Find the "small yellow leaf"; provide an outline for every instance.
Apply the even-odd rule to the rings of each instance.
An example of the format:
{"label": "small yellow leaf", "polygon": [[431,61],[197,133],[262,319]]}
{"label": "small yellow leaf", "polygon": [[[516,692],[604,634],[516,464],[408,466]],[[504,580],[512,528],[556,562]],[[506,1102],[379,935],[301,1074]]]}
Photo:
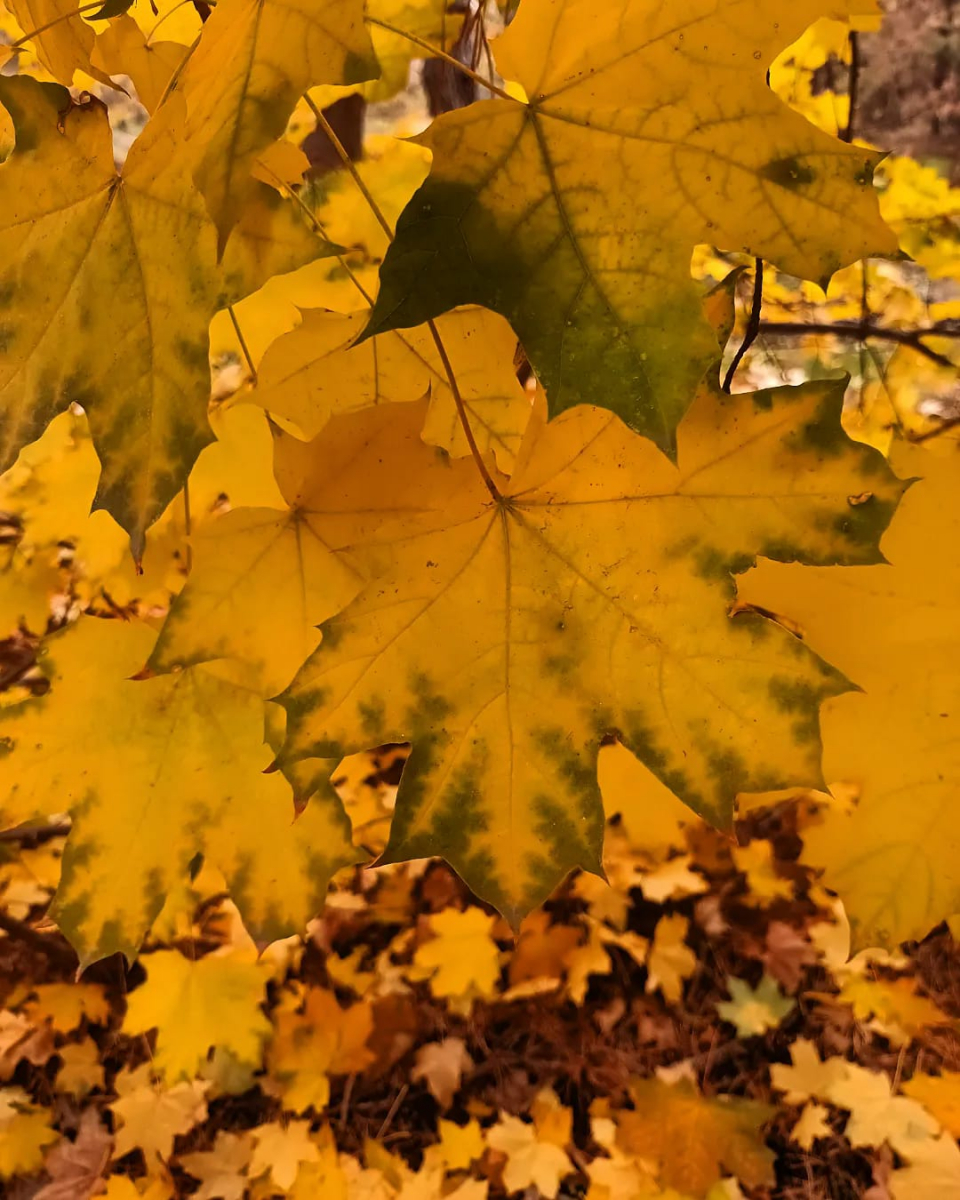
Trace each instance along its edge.
{"label": "small yellow leaf", "polygon": [[847,1063],[842,1077],[832,1083],[825,1098],[835,1105],[850,1111],[851,1115],[843,1133],[853,1146],[881,1146],[885,1140],[898,1152],[908,1157],[918,1142],[925,1141],[939,1131],[938,1122],[915,1100],[893,1095],[890,1079],[884,1072],[874,1072],[853,1063]]}
{"label": "small yellow leaf", "polygon": [[185,1133],[207,1118],[207,1108],[204,1096],[210,1084],[197,1081],[181,1082],[168,1089],[151,1082],[151,1065],[147,1063],[135,1069],[121,1071],[113,1083],[119,1098],[109,1106],[118,1121],[114,1157],[119,1158],[137,1148],[141,1148],[152,1170],[155,1157],[165,1161],[171,1157],[175,1137]]}
{"label": "small yellow leaf", "polygon": [[844,1077],[847,1065],[846,1061],[839,1057],[829,1057],[822,1062],[813,1042],[799,1037],[790,1046],[792,1065],[773,1063],[770,1070],[773,1087],[786,1093],[785,1102],[789,1104],[802,1104],[813,1097],[826,1098],[833,1084]]}
{"label": "small yellow leaf", "polygon": [[195,1194],[198,1200],[244,1200],[249,1183],[246,1173],[252,1154],[250,1135],[244,1134],[239,1135],[219,1130],[213,1148],[209,1151],[181,1155],[178,1159],[179,1165],[190,1175],[201,1182],[201,1187]]}
{"label": "small yellow leaf", "polygon": [[470,1005],[474,997],[487,998],[493,996],[500,971],[500,953],[492,935],[497,918],[489,916],[480,908],[471,906],[462,911],[451,908],[429,917],[429,928],[434,936],[420,945],[415,952],[413,963],[419,977],[428,979],[432,994]]}
{"label": "small yellow leaf", "polygon": [[100,1049],[92,1039],[88,1038],[80,1043],[69,1043],[60,1048],[57,1052],[62,1064],[57,1074],[55,1084],[56,1090],[82,1099],[93,1089],[104,1090],[104,1069],[100,1061]]}
{"label": "small yellow leaf", "polygon": [[129,995],[123,1029],[128,1035],[158,1030],[153,1066],[171,1084],[182,1078],[193,1079],[213,1046],[224,1047],[243,1063],[260,1064],[263,1041],[272,1029],[260,1007],[265,997],[266,974],[258,965],[212,954],[194,961],[175,951],[157,951],[141,959],[148,979]]}
{"label": "small yellow leaf", "polygon": [[502,1113],[498,1122],[487,1133],[487,1145],[507,1156],[503,1172],[503,1180],[508,1192],[520,1191],[530,1187],[536,1187],[542,1196],[550,1200],[558,1194],[561,1180],[575,1169],[566,1151],[549,1141],[541,1141],[535,1125],[525,1122],[514,1116]]}
{"label": "small yellow leaf", "polygon": [[51,1112],[33,1104],[28,1094],[19,1088],[0,1088],[0,1179],[36,1173],[42,1168],[45,1148],[58,1140],[60,1135],[50,1127]]}
{"label": "small yellow leaf", "polygon": [[790,1138],[806,1151],[810,1152],[813,1146],[814,1141],[820,1138],[828,1138],[833,1136],[833,1131],[828,1122],[829,1110],[823,1106],[815,1103],[808,1103],[803,1108],[799,1118],[790,1132]]}
{"label": "small yellow leaf", "polygon": [[686,1194],[703,1195],[720,1179],[724,1168],[752,1187],[774,1184],[773,1153],[765,1147],[760,1127],[773,1116],[774,1110],[766,1105],[736,1097],[721,1096],[711,1099],[702,1096],[691,1083],[682,1081],[670,1086],[659,1080],[636,1080],[630,1086],[635,1110],[619,1112],[617,1142],[620,1148],[648,1162],[658,1164],[658,1181]]}
{"label": "small yellow leaf", "polygon": [[57,1032],[69,1033],[78,1028],[84,1019],[93,1024],[105,1024],[109,1018],[111,1009],[103,987],[95,984],[65,983],[61,984],[41,984],[33,988],[31,998],[24,1007],[29,1019],[38,1024],[47,1019]]}
{"label": "small yellow leaf", "polygon": [[[308,438],[316,437],[332,416],[372,405],[430,398],[422,438],[459,458],[470,453],[444,365],[428,327],[384,334],[354,346],[369,314],[363,311],[347,315],[317,310],[306,310],[300,327],[271,344],[258,371],[258,385],[251,398],[267,409],[294,422]],[[518,382],[513,362],[517,339],[503,317],[473,306],[446,313],[435,321],[480,452],[493,451],[501,471],[511,471],[532,403]]]}
{"label": "small yellow leaf", "polygon": [[648,958],[648,976],[645,990],[652,992],[659,989],[669,1003],[677,1003],[681,998],[683,981],[691,976],[697,965],[697,957],[685,942],[689,927],[689,920],[680,914],[671,914],[661,918],[656,927]]}
{"label": "small yellow leaf", "polygon": [[731,848],[731,853],[738,871],[745,874],[749,891],[745,898],[748,903],[765,905],[778,898],[790,899],[793,895],[794,888],[791,882],[777,874],[771,843],[767,840],[753,839],[745,847],[736,846]]}
{"label": "small yellow leaf", "polygon": [[444,1164],[449,1171],[467,1170],[474,1161],[482,1157],[486,1144],[484,1132],[476,1119],[470,1119],[464,1126],[441,1118],[438,1123],[438,1131],[440,1139],[440,1150]]}
{"label": "small yellow leaf", "polygon": [[329,1075],[359,1072],[373,1061],[373,1053],[366,1047],[374,1027],[373,1007],[368,1001],[361,1001],[343,1010],[333,993],[321,988],[309,988],[302,1011],[283,1010],[275,1017],[275,1034],[268,1051],[268,1062],[272,1076],[277,1080],[285,1110],[299,1113],[311,1108],[321,1113],[329,1101]]}
{"label": "small yellow leaf", "polygon": [[320,1161],[320,1148],[310,1133],[310,1122],[303,1120],[282,1124],[275,1122],[261,1125],[250,1131],[255,1143],[249,1167],[249,1174],[252,1179],[269,1173],[270,1179],[284,1192],[293,1185],[301,1164]]}
{"label": "small yellow leaf", "polygon": [[564,964],[566,971],[566,991],[575,1004],[583,1004],[588,989],[590,976],[610,974],[612,961],[605,947],[606,940],[603,928],[599,922],[593,921],[588,925],[587,936],[581,945],[577,946],[564,956]]}
{"label": "small yellow leaf", "polygon": [[893,1200],[953,1200],[960,1192],[960,1149],[952,1136],[945,1134],[919,1142],[909,1148],[903,1155],[907,1161],[907,1165],[892,1172],[888,1179],[888,1187]]}
{"label": "small yellow leaf", "polygon": [[795,1006],[795,1000],[784,996],[771,976],[764,973],[757,988],[752,988],[746,981],[727,976],[726,985],[732,1000],[717,1004],[717,1012],[721,1018],[734,1024],[740,1037],[760,1035],[771,1029],[776,1028]]}
{"label": "small yellow leaf", "polygon": [[956,1138],[960,1138],[960,1072],[945,1070],[938,1076],[916,1074],[900,1086],[904,1093],[924,1106],[944,1128]]}

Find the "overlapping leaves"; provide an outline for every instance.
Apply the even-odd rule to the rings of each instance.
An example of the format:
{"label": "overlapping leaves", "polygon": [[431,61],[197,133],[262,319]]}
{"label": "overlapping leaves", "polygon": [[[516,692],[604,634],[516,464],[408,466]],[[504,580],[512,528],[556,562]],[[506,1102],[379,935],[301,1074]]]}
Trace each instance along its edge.
{"label": "overlapping leaves", "polygon": [[[820,15],[842,16],[837,4],[710,0],[683,9],[626,0],[598,7],[589,0],[526,0],[495,50],[500,73],[522,85],[527,101],[492,99],[440,117],[421,139],[435,154],[431,175],[406,208],[387,258],[369,332],[415,325],[458,304],[480,303],[508,316],[547,390],[552,414],[579,403],[603,404],[671,452],[678,423],[716,349],[688,276],[691,251],[700,241],[763,256],[796,275],[822,280],[854,258],[895,250],[895,238],[880,220],[870,183],[876,154],[831,139],[785,107],[766,86],[765,73],[776,55]],[[863,10],[863,0],[850,0],[842,12]]]}
{"label": "overlapping leaves", "polygon": [[728,399],[705,390],[680,429],[680,468],[608,412],[583,407],[548,425],[534,417],[512,479],[496,476],[502,495],[493,501],[472,462],[443,459],[418,441],[424,405],[397,406],[356,415],[348,462],[365,465],[363,446],[391,429],[397,474],[417,481],[411,508],[386,513],[374,536],[349,538],[352,554],[368,561],[372,582],[346,610],[323,625],[324,641],[284,695],[289,736],[281,761],[334,757],[371,744],[413,740],[386,857],[390,860],[441,852],[478,892],[515,917],[543,899],[569,867],[599,867],[601,809],[595,771],[597,750],[604,737],[618,737],[694,809],[728,823],[736,794],[819,778],[817,716],[819,701],[846,688],[843,678],[752,613],[731,614],[731,574],[760,553],[815,562],[877,560],[876,539],[901,487],[876,454],[847,441],[839,427],[839,391],[829,384]]}
{"label": "overlapping leaves", "polygon": [[215,231],[190,183],[177,120],[183,110],[172,102],[139,138],[118,175],[105,108],[93,98],[75,105],[66,89],[25,78],[0,80],[0,100],[12,114],[17,128],[17,149],[0,168],[0,310],[3,333],[0,362],[0,463],[9,467],[21,446],[37,437],[52,417],[74,402],[85,407],[103,470],[95,506],[107,508],[130,534],[135,553],[142,553],[145,531],[179,490],[200,450],[213,439],[206,416],[209,393],[206,328],[215,312],[274,276],[330,251],[276,194],[262,184],[223,262],[217,263]]}

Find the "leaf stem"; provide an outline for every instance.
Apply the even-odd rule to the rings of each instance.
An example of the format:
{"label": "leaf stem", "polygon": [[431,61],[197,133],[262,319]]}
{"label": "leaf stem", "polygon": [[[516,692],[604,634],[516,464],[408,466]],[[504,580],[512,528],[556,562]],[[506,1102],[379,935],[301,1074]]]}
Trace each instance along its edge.
{"label": "leaf stem", "polygon": [[[450,360],[435,322],[429,318],[427,324],[441,360],[471,455],[486,487],[495,501],[501,501],[501,495],[484,461],[474,436]],[[378,204],[363,180],[356,166],[324,114],[309,96],[305,95],[305,99],[315,116],[318,124],[334,147],[344,166],[351,176],[390,242],[393,242],[393,231]]]}
{"label": "leaf stem", "polygon": [[199,44],[203,30],[197,36],[188,48],[184,56],[175,68],[162,93],[154,111],[156,114],[176,87],[185,68]]}
{"label": "leaf stem", "polygon": [[721,389],[726,393],[730,393],[733,380],[737,369],[759,333],[762,302],[763,276],[763,260],[758,257],[755,261],[755,273],[753,295],[751,311],[743,339],[728,369]]}
{"label": "leaf stem", "polygon": [[[298,192],[289,187],[265,162],[261,161],[260,166],[273,178],[278,189],[283,193],[290,196],[319,235],[329,242],[330,240],[323,224],[305,202]],[[372,307],[374,300],[367,291],[344,256],[338,253],[335,257],[368,306]]]}
{"label": "leaf stem", "polygon": [[250,374],[253,385],[257,387],[258,379],[258,374],[249,349],[237,318],[233,304],[228,306],[227,310]]}
{"label": "leaf stem", "polygon": [[457,384],[456,377],[439,332],[433,319],[428,319],[427,324],[444,368],[462,427],[472,456],[485,485],[494,501],[500,502],[501,495],[487,468],[476,442],[466,412],[465,406]]}
{"label": "leaf stem", "polygon": [[367,14],[365,18],[367,24],[374,25],[403,38],[423,49],[431,56],[441,59],[471,79],[481,87],[494,95],[518,105],[524,105],[522,101],[483,76],[478,72],[425,39],[421,38],[387,22]]}
{"label": "leaf stem", "polygon": [[394,234],[393,230],[342,143],[322,111],[307,93],[303,97],[314,115],[318,124],[334,147],[344,166],[351,176],[385,234],[388,240],[392,242]]}
{"label": "leaf stem", "polygon": [[192,525],[189,486],[189,479],[187,479],[182,490],[183,498],[185,539],[185,565],[187,575],[191,573],[193,564],[192,545]]}
{"label": "leaf stem", "polygon": [[59,24],[91,10],[103,7],[103,0],[93,0],[92,4],[88,3],[66,13],[61,14],[55,18],[23,35],[7,47],[11,51],[15,51],[28,41]]}

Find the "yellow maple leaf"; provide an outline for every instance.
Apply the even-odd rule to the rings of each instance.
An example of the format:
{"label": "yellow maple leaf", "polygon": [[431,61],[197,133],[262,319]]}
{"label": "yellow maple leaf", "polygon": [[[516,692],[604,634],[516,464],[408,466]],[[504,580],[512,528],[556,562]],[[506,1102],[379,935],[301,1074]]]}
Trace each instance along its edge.
{"label": "yellow maple leaf", "polygon": [[[175,96],[150,123],[128,154],[121,178],[115,169],[111,133],[104,106],[92,96],[75,105],[65,89],[26,78],[1,78],[0,98],[15,120],[18,148],[0,167],[0,296],[17,293],[16,309],[5,308],[4,356],[0,362],[0,395],[6,415],[0,445],[2,465],[9,465],[21,445],[37,436],[52,417],[72,403],[83,404],[103,466],[97,499],[130,534],[137,554],[142,553],[144,532],[180,487],[199,452],[212,438],[206,415],[209,386],[206,327],[216,311],[278,271],[292,269],[330,250],[272,190],[260,183],[224,261],[217,262],[216,235],[179,153],[182,100]],[[98,303],[105,289],[112,295],[109,307]],[[21,236],[27,222],[32,236]]]}
{"label": "yellow maple leaf", "polygon": [[201,1187],[195,1194],[199,1200],[244,1200],[249,1183],[246,1173],[252,1154],[251,1138],[248,1134],[235,1134],[219,1129],[212,1150],[180,1155],[178,1159],[179,1165],[191,1176],[201,1181]]}
{"label": "yellow maple leaf", "polygon": [[266,973],[256,964],[211,954],[194,961],[175,951],[156,951],[140,960],[147,971],[147,979],[129,995],[123,1027],[125,1033],[136,1034],[158,1030],[152,1067],[171,1084],[182,1078],[194,1078],[212,1046],[227,1048],[241,1063],[259,1065],[264,1040],[272,1029],[260,1007],[265,997]]}
{"label": "yellow maple leaf", "polygon": [[770,841],[754,838],[745,846],[731,846],[731,854],[737,869],[746,876],[748,892],[744,899],[748,903],[764,905],[778,898],[789,899],[793,896],[794,888],[792,883],[778,874]]}
{"label": "yellow maple leaf", "polygon": [[497,919],[486,914],[482,909],[471,906],[462,911],[450,908],[429,917],[429,929],[434,936],[420,945],[415,952],[411,977],[428,978],[431,991],[435,996],[444,997],[468,1009],[475,998],[488,998],[493,996],[500,972],[500,951],[492,936]]}
{"label": "yellow maple leaf", "polygon": [[850,1111],[851,1115],[843,1133],[853,1146],[881,1146],[886,1140],[897,1152],[908,1156],[918,1143],[925,1141],[940,1130],[937,1122],[916,1100],[894,1095],[889,1077],[883,1072],[874,1072],[853,1063],[846,1063],[842,1076],[831,1083],[825,1096],[832,1104]]}
{"label": "yellow maple leaf", "polygon": [[704,1098],[688,1080],[669,1085],[659,1080],[635,1080],[630,1087],[634,1110],[617,1113],[617,1145],[623,1150],[657,1166],[657,1180],[684,1193],[703,1196],[721,1177],[724,1169],[737,1175],[750,1188],[774,1184],[773,1153],[765,1147],[760,1127],[773,1116],[774,1110],[766,1105],[736,1097]]}
{"label": "yellow maple leaf", "polygon": [[23,1007],[30,1020],[37,1024],[47,1019],[57,1032],[69,1033],[78,1028],[84,1019],[93,1024],[105,1024],[109,1018],[111,1009],[103,987],[96,984],[66,983],[58,984],[39,984],[31,989],[31,997]]}
{"label": "yellow maple leaf", "polygon": [[[481,303],[509,318],[548,393],[552,415],[578,403],[601,403],[669,450],[675,428],[715,350],[689,271],[691,251],[701,241],[751,251],[799,276],[824,280],[843,263],[893,248],[895,239],[880,219],[870,181],[877,154],[830,138],[790,111],[766,85],[765,73],[778,53],[820,15],[840,16],[854,5],[809,0],[740,6],[732,0],[679,15],[671,8],[629,4],[526,0],[495,47],[499,72],[520,83],[527,100],[493,99],[442,115],[419,140],[433,151],[432,173],[398,224],[396,241],[385,259],[370,333],[417,324],[460,303]],[[596,162],[605,164],[604,184],[598,185]]]}
{"label": "yellow maple leaf", "polygon": [[162,906],[164,895],[199,850],[222,869],[251,929],[267,941],[303,926],[319,907],[332,871],[355,859],[348,823],[332,791],[327,802],[313,803],[294,821],[291,793],[279,775],[263,775],[272,755],[263,742],[263,704],[259,699],[199,668],[153,679],[132,680],[149,654],[155,635],[144,625],[86,617],[50,642],[46,669],[52,685],[48,695],[5,712],[4,731],[14,749],[0,760],[4,820],[11,825],[76,803],[75,820],[65,854],[62,880],[55,901],[56,919],[78,947],[83,963],[120,949],[132,956]]}
{"label": "yellow maple leaf", "polygon": [[954,867],[960,845],[953,781],[960,771],[960,604],[960,507],[955,446],[945,445],[943,456],[901,444],[894,448],[893,463],[901,474],[924,476],[908,492],[881,544],[888,563],[856,568],[803,568],[763,561],[739,581],[739,596],[795,623],[810,646],[826,657],[865,691],[829,701],[822,714],[826,778],[855,785],[860,798],[851,811],[826,808],[821,823],[804,831],[804,860],[825,869],[825,883],[841,895],[849,917],[854,948],[922,937],[932,925],[960,908],[960,888]]}
{"label": "yellow maple leaf", "polygon": [[18,1087],[0,1088],[0,1179],[32,1174],[40,1170],[43,1164],[45,1148],[58,1140],[60,1135],[51,1127],[51,1112],[32,1103],[28,1094]]}
{"label": "yellow maple leaf", "polygon": [[960,1138],[960,1072],[945,1070],[938,1076],[934,1076],[918,1073],[909,1080],[901,1084],[901,1089],[906,1095],[922,1104],[943,1127],[955,1137]]}
{"label": "yellow maple leaf", "polygon": [[147,1063],[135,1069],[121,1071],[113,1082],[119,1098],[109,1106],[119,1123],[113,1157],[119,1158],[137,1148],[143,1151],[148,1164],[152,1167],[155,1159],[168,1160],[172,1154],[175,1137],[185,1133],[207,1118],[207,1108],[204,1096],[209,1087],[208,1083],[195,1080],[179,1082],[169,1089],[151,1082],[151,1065]]}
{"label": "yellow maple leaf", "polygon": [[[354,345],[370,313],[361,311],[345,315],[321,310],[305,310],[299,327],[271,344],[258,370],[258,385],[251,397],[265,408],[294,422],[309,438],[317,435],[331,416],[373,404],[417,400],[429,394],[430,402],[423,430],[424,439],[460,458],[470,453],[445,368],[428,327],[384,334]],[[513,362],[517,340],[505,319],[479,308],[462,308],[438,317],[436,324],[479,450],[494,452],[500,469],[509,473],[532,405],[518,382]]]}
{"label": "yellow maple leaf", "polygon": [[814,1097],[825,1098],[833,1084],[844,1076],[847,1064],[842,1058],[835,1056],[821,1060],[813,1042],[799,1037],[790,1045],[791,1065],[776,1063],[771,1065],[770,1072],[773,1087],[786,1093],[785,1102],[789,1104],[800,1104]]}
{"label": "yellow maple leaf", "polygon": [[95,39],[94,31],[85,23],[72,0],[5,0],[5,7],[16,19],[25,34],[32,34],[34,30],[43,30],[29,37],[40,61],[55,79],[69,87],[73,84],[75,72],[79,71],[106,79],[91,64],[91,54]]}
{"label": "yellow maple leaf", "polygon": [[717,1004],[717,1012],[722,1019],[734,1024],[740,1037],[746,1037],[763,1034],[768,1030],[779,1026],[782,1021],[795,1007],[795,1000],[783,995],[774,979],[765,973],[756,988],[752,988],[746,981],[728,976],[725,984],[731,996],[731,1001]]}
{"label": "yellow maple leaf", "polygon": [[682,799],[720,823],[729,823],[735,793],[792,778],[819,778],[816,718],[820,700],[847,687],[844,680],[802,651],[795,639],[748,612],[730,616],[730,574],[763,547],[803,560],[875,560],[875,539],[900,488],[875,453],[848,441],[839,426],[839,392],[819,386],[722,398],[705,389],[680,428],[680,468],[602,409],[579,407],[547,425],[532,417],[516,471],[494,501],[472,461],[442,459],[408,434],[422,425],[424,405],[389,405],[341,418],[363,443],[391,426],[407,452],[390,456],[397,479],[417,479],[418,503],[370,540],[372,581],[343,613],[323,624],[324,640],[280,699],[288,713],[288,740],[279,758],[283,768],[388,742],[414,742],[399,791],[386,861],[443,853],[472,888],[515,921],[542,900],[571,866],[597,871],[602,824],[594,762],[604,733],[616,731]]}
{"label": "yellow maple leaf", "polygon": [[960,1149],[952,1136],[945,1133],[936,1138],[929,1138],[912,1145],[903,1156],[906,1160],[906,1165],[895,1170],[888,1176],[888,1187],[893,1200],[951,1200],[960,1193]]}
{"label": "yellow maple leaf", "polygon": [[854,975],[844,979],[836,1002],[851,1006],[858,1021],[866,1022],[872,1017],[871,1025],[897,1045],[908,1042],[926,1028],[948,1025],[958,1028],[958,1021],[943,1011],[929,998],[918,992],[916,982],[910,978],[887,980]]}
{"label": "yellow maple leaf", "polygon": [[342,1009],[333,993],[321,988],[309,988],[301,1011],[281,1010],[275,1019],[275,1033],[268,1050],[268,1062],[272,1077],[277,1081],[285,1110],[299,1113],[311,1108],[321,1113],[329,1102],[329,1075],[359,1072],[373,1061],[373,1053],[366,1047],[374,1027],[373,1006],[363,1000]]}
{"label": "yellow maple leaf", "polygon": [[566,991],[575,1004],[583,1004],[589,985],[591,976],[609,974],[612,968],[612,961],[605,947],[606,940],[604,927],[596,920],[589,922],[586,937],[582,943],[569,951],[564,958],[564,965],[566,969]]}
{"label": "yellow maple leaf", "polygon": [[566,1151],[549,1140],[541,1140],[536,1124],[524,1122],[518,1117],[502,1113],[498,1123],[487,1131],[487,1145],[507,1156],[503,1172],[504,1184],[508,1192],[520,1191],[534,1186],[541,1195],[551,1200],[558,1195],[561,1180],[576,1169]]}
{"label": "yellow maple leaf", "polygon": [[[149,39],[133,16],[124,14],[115,18],[104,28],[98,31],[90,60],[94,67],[110,75],[126,75],[133,81],[137,97],[150,114],[154,112],[166,90],[172,75],[188,54],[188,45],[175,40]],[[171,32],[165,24],[164,31],[165,38],[171,38]],[[195,11],[192,5],[183,5],[182,8]]]}
{"label": "yellow maple leaf", "polygon": [[272,1122],[258,1126],[250,1132],[255,1143],[249,1166],[251,1179],[268,1173],[273,1183],[286,1192],[294,1183],[301,1164],[320,1161],[320,1148],[310,1131],[310,1122],[304,1120],[285,1123]]}
{"label": "yellow maple leaf", "polygon": [[833,1136],[833,1131],[828,1122],[829,1110],[823,1106],[815,1103],[808,1103],[803,1108],[799,1118],[790,1132],[790,1138],[794,1141],[803,1149],[808,1152],[812,1149],[814,1141],[821,1138],[829,1138]]}
{"label": "yellow maple leaf", "polygon": [[680,914],[670,914],[661,918],[656,927],[648,956],[648,973],[646,988],[648,992],[660,990],[668,1002],[675,1003],[681,1000],[683,981],[691,976],[697,965],[697,958],[685,941],[689,928],[689,920]]}
{"label": "yellow maple leaf", "polygon": [[468,1170],[471,1164],[482,1157],[486,1144],[485,1133],[475,1118],[471,1118],[465,1125],[440,1118],[437,1129],[440,1140],[437,1150],[445,1166],[449,1171]]}
{"label": "yellow maple leaf", "polygon": [[258,155],[282,134],[299,96],[312,84],[354,82],[376,76],[378,68],[363,21],[363,9],[359,0],[300,0],[282,5],[269,0],[224,0],[203,27],[199,43],[177,83],[186,100],[186,135],[195,179],[217,227],[221,249],[254,188],[250,172]]}
{"label": "yellow maple leaf", "polygon": [[59,1048],[57,1054],[62,1064],[57,1073],[55,1084],[56,1090],[81,1099],[94,1089],[104,1089],[104,1068],[100,1061],[100,1049],[92,1039],[88,1038],[79,1043],[69,1043]]}

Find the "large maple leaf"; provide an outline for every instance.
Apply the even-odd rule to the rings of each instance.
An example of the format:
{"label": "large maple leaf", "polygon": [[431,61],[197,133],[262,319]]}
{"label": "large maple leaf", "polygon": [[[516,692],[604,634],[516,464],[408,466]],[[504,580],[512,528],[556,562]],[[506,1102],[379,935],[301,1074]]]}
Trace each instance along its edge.
{"label": "large maple leaf", "polygon": [[518,15],[495,48],[499,70],[522,85],[529,102],[490,100],[441,116],[420,139],[435,155],[430,176],[407,206],[381,272],[382,285],[367,332],[412,326],[459,304],[479,303],[507,315],[547,390],[553,414],[582,402],[603,404],[670,452],[677,423],[717,350],[690,279],[690,255],[698,242],[758,254],[798,276],[824,280],[840,266],[868,254],[896,251],[896,238],[881,222],[870,182],[877,154],[830,138],[787,108],[765,84],[765,73],[776,55],[818,17],[862,10],[865,0],[699,0],[682,8],[646,0],[523,0]]}
{"label": "large maple leaf", "polygon": [[943,457],[901,444],[894,449],[893,462],[901,474],[924,476],[912,485],[881,544],[889,563],[852,569],[838,567],[799,571],[790,565],[763,562],[739,581],[740,598],[786,618],[810,645],[844,670],[865,691],[832,700],[824,709],[824,771],[829,782],[850,782],[859,789],[859,802],[851,812],[829,809],[821,824],[805,831],[805,858],[826,870],[826,882],[839,892],[849,915],[855,948],[922,937],[944,916],[960,910],[960,827],[957,780],[960,776],[960,477],[955,444]]}
{"label": "large maple leaf", "polygon": [[182,485],[199,452],[213,437],[206,417],[209,392],[207,329],[214,312],[260,286],[266,279],[331,251],[272,190],[262,185],[222,264],[216,258],[216,233],[191,182],[176,130],[183,102],[169,102],[134,143],[121,174],[115,169],[112,139],[105,108],[94,98],[75,106],[66,89],[25,78],[1,78],[0,99],[16,122],[16,149],[0,169],[0,470],[11,464],[21,446],[37,437],[51,418],[74,402],[85,407],[103,471],[95,506],[106,508],[130,534],[135,551],[142,549],[144,532]]}
{"label": "large maple leaf", "polygon": [[298,931],[321,904],[331,873],[357,856],[351,848],[349,822],[332,790],[326,804],[313,805],[295,821],[290,790],[280,776],[263,774],[272,756],[263,741],[263,702],[199,667],[153,679],[132,679],[149,653],[155,634],[146,626],[86,617],[50,643],[46,666],[52,689],[47,697],[27,701],[7,713],[3,729],[8,751],[0,760],[0,823],[6,828],[41,814],[69,809],[74,819],[54,907],[58,923],[87,962],[119,950],[133,956],[173,885],[188,876],[190,861],[201,852],[223,871],[250,930],[266,940]]}
{"label": "large maple leaf", "polygon": [[752,613],[731,616],[732,572],[761,552],[804,561],[877,561],[876,541],[901,487],[876,453],[847,441],[839,426],[840,388],[834,384],[725,398],[705,391],[680,428],[680,468],[603,409],[580,407],[547,424],[533,417],[512,480],[497,476],[502,498],[493,502],[471,460],[451,461],[402,432],[421,428],[424,405],[393,405],[334,420],[354,422],[361,445],[369,429],[391,425],[399,432],[388,470],[418,483],[419,501],[377,526],[373,537],[345,538],[354,556],[370,555],[372,581],[346,610],[323,625],[324,640],[283,696],[290,738],[280,759],[289,771],[301,760],[334,758],[369,745],[410,739],[414,746],[401,786],[387,860],[442,853],[476,891],[513,917],[536,905],[575,864],[599,871],[602,812],[596,778],[596,753],[604,736],[616,734],[688,803],[717,822],[729,822],[735,793],[819,778],[817,716],[820,700],[845,688],[845,681],[792,639]]}

